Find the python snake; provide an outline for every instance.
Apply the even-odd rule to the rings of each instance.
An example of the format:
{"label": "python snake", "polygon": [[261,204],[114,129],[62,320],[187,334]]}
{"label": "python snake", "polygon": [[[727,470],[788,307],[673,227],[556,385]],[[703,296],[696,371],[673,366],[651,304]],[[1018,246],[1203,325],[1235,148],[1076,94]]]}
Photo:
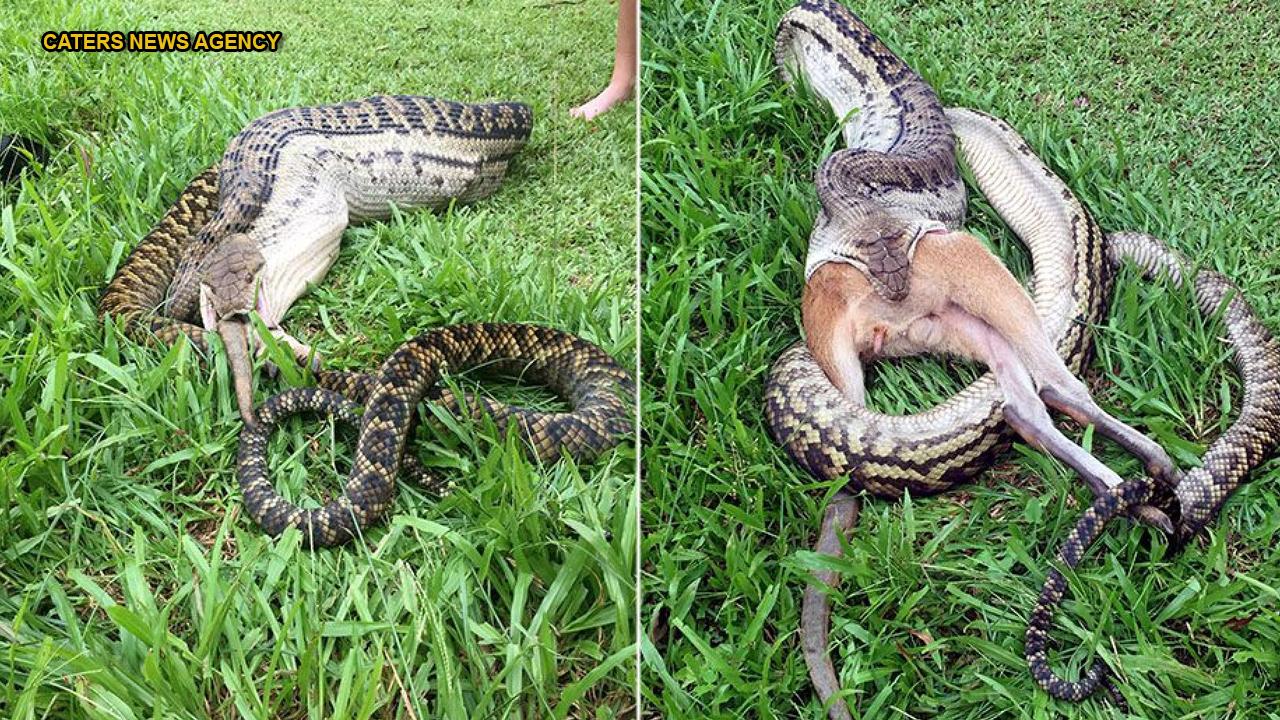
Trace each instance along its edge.
{"label": "python snake", "polygon": [[[1237,420],[1207,448],[1199,466],[1190,470],[1173,489],[1144,478],[1128,481],[1095,500],[1078,521],[1059,552],[1058,562],[1073,569],[1113,516],[1171,493],[1183,510],[1183,526],[1196,532],[1213,519],[1228,496],[1280,443],[1280,346],[1230,280],[1219,272],[1201,268],[1193,278],[1195,297],[1202,313],[1208,316],[1220,313],[1233,353],[1233,363],[1243,382],[1243,396]],[[1046,651],[1052,616],[1066,593],[1066,578],[1060,570],[1051,567],[1028,624],[1025,654],[1034,679],[1056,697],[1078,702],[1104,686],[1119,706],[1127,709],[1127,703],[1112,682],[1108,668],[1099,660],[1076,681],[1069,681],[1057,675],[1048,664]],[[1177,284],[1184,282],[1186,262],[1157,238],[1141,233],[1119,232],[1108,234],[1107,253],[1112,266],[1132,260],[1148,278],[1164,274]]]}
{"label": "python snake", "polygon": [[467,104],[422,96],[395,95],[327,105],[285,108],[253,120],[231,140],[218,166],[195,178],[158,225],[139,243],[104,291],[99,314],[117,316],[130,336],[140,341],[170,342],[186,333],[198,347],[205,345],[203,332],[218,329],[232,366],[238,402],[247,423],[252,419],[252,386],[248,347],[247,316],[256,311],[267,328],[304,356],[306,348],[279,328],[282,317],[309,285],[322,279],[337,257],[341,235],[350,220],[387,218],[392,209],[440,208],[485,197],[498,189],[511,159],[527,142],[532,128],[532,110],[522,103]]}
{"label": "python snake", "polygon": [[[787,12],[780,22],[774,51],[784,82],[796,71],[842,120],[849,148],[825,161],[816,181],[821,204],[806,263],[806,278],[820,262],[848,262],[859,268],[886,297],[905,295],[911,243],[930,227],[956,228],[964,217],[952,205],[957,193],[947,174],[948,135],[938,123],[949,123],[976,183],[1000,215],[1029,248],[1034,266],[1033,299],[1044,330],[1075,375],[1089,362],[1093,344],[1086,327],[1104,320],[1116,265],[1128,257],[1149,268],[1177,265],[1172,253],[1156,242],[1136,243],[1127,234],[1105,238],[1086,210],[1007,123],[975,111],[942,108],[932,90],[845,7],[827,0],[805,0]],[[764,391],[766,416],[771,432],[796,462],[819,479],[846,478],[851,487],[889,498],[940,493],[986,469],[1010,441],[1003,423],[1001,395],[991,372],[931,410],[907,416],[887,416],[847,401],[818,367],[806,345],[801,341],[785,351],[773,366]],[[1204,457],[1204,467],[1185,475],[1174,490],[1179,512],[1178,538],[1184,541],[1209,522],[1245,475],[1272,449],[1280,404],[1273,342],[1256,321],[1245,330],[1248,306],[1239,299],[1223,318],[1238,356],[1247,398],[1245,411]],[[1056,697],[1080,700],[1079,688],[1050,673],[1036,645],[1058,594],[1039,605],[1028,635],[1028,661],[1039,684]],[[1150,480],[1124,484],[1099,498],[1099,504],[1121,492],[1143,499],[1116,503],[1123,510],[1157,495]],[[1230,285],[1221,275],[1201,273],[1196,288],[1229,293]],[[1079,558],[1087,532],[1071,536],[1063,555]]]}
{"label": "python snake", "polygon": [[[284,109],[255,120],[231,142],[221,164],[197,176],[124,262],[99,299],[100,315],[114,317],[132,340],[168,344],[185,335],[200,351],[208,351],[203,302],[226,287],[246,296],[229,298],[242,314],[256,309],[270,328],[311,281],[317,281],[332,264],[346,219],[386,217],[392,207],[434,207],[486,197],[500,185],[510,158],[527,140],[532,125],[529,107],[516,103],[473,105],[413,96],[380,96],[345,104]],[[492,417],[499,429],[516,428],[540,460],[550,460],[564,453],[585,461],[616,444],[631,428],[627,407],[633,381],[604,350],[567,333],[534,325],[458,325],[430,331],[402,345],[375,374],[321,372],[318,387],[290,390],[267,401],[242,432],[237,466],[248,513],[271,534],[299,526],[308,547],[343,543],[384,512],[394,495],[394,478],[407,459],[403,448],[412,429],[412,410],[424,397],[457,414]],[[277,494],[267,478],[266,445],[270,431],[283,416],[305,411],[331,413],[346,423],[362,418],[355,465],[342,497],[317,510],[295,508]],[[544,381],[575,406],[571,413],[546,413],[510,406],[482,396],[459,398],[432,390],[442,373],[482,366]]]}
{"label": "python snake", "polygon": [[[629,374],[602,349],[576,336],[547,327],[518,324],[454,325],[429,331],[403,344],[387,358],[377,374],[323,372],[318,374],[318,388],[294,388],[270,399],[258,409],[258,422],[241,433],[237,469],[247,511],[264,530],[275,536],[291,526],[300,529],[309,548],[345,543],[385,512],[394,496],[395,481],[411,431],[414,408],[438,382],[443,371],[456,372],[482,366],[542,382],[571,402],[573,411],[562,413],[540,412],[506,405],[490,398],[442,394],[434,399],[456,414],[491,417],[500,431],[515,427],[539,460],[551,461],[566,453],[584,462],[613,446],[632,429],[628,409],[633,387]],[[344,420],[360,417],[361,428],[352,469],[342,496],[318,508],[301,509],[277,494],[268,476],[266,452],[270,434],[281,418],[304,411],[331,413]],[[356,403],[365,407],[362,414],[353,410]]]}

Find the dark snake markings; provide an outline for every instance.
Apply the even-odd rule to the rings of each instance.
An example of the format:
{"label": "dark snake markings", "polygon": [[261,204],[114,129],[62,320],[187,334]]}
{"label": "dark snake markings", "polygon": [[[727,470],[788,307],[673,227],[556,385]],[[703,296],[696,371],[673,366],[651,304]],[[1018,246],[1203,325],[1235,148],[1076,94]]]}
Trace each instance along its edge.
{"label": "dark snake markings", "polygon": [[[1203,315],[1210,316],[1220,311],[1233,351],[1233,364],[1243,380],[1244,394],[1240,411],[1234,423],[1208,447],[1200,466],[1187,472],[1175,488],[1162,487],[1145,477],[1129,481],[1096,499],[1081,517],[1059,551],[1057,560],[1066,567],[1074,569],[1111,519],[1140,504],[1174,498],[1182,511],[1179,541],[1185,543],[1217,515],[1223,503],[1255,467],[1276,449],[1280,436],[1280,346],[1227,276],[1204,268],[1195,275],[1193,283],[1197,302]],[[1027,662],[1036,681],[1055,697],[1079,702],[1103,686],[1122,709],[1129,708],[1102,661],[1098,661],[1076,681],[1068,681],[1052,670],[1047,661],[1048,634],[1054,612],[1060,605],[1068,588],[1063,573],[1052,567],[1028,623],[1025,651]],[[1180,284],[1184,273],[1183,263],[1158,239],[1141,233],[1115,233],[1108,236],[1110,260],[1117,264],[1126,258],[1134,261],[1148,278],[1164,273]]]}
{"label": "dark snake markings", "polygon": [[[825,160],[817,181],[822,210],[816,228],[836,214],[873,226],[910,230],[910,213],[886,214],[878,205],[904,207],[952,226],[963,220],[963,188],[959,189],[960,211],[955,212],[956,189],[946,166],[954,143],[939,122],[942,110],[931,90],[848,10],[834,1],[799,2],[780,22],[775,51],[785,81],[793,63],[840,118],[851,117],[844,130],[849,148]],[[847,478],[852,486],[887,498],[942,492],[984,470],[1008,444],[996,387],[989,374],[930,411],[911,416],[881,416],[846,401],[825,376],[802,342],[787,350],[775,364],[766,385],[765,408],[770,430],[798,464],[820,479]],[[1013,217],[1020,208],[1006,199],[1012,185],[1055,205],[1069,231],[1072,265],[1061,266],[1061,247],[1031,240],[1037,309],[1059,351],[1075,374],[1087,364],[1093,348],[1086,328],[1104,320],[1115,267],[1131,259],[1149,276],[1164,273],[1179,281],[1185,268],[1179,256],[1153,237],[1128,232],[1104,237],[1085,209],[1006,122],[973,111],[946,110],[946,118],[961,137],[961,149],[988,198],[1010,225],[1036,223],[1036,218]],[[1073,568],[1112,516],[1151,501],[1180,514],[1177,541],[1184,542],[1204,527],[1253,468],[1275,449],[1280,429],[1280,348],[1229,280],[1217,272],[1202,270],[1193,278],[1198,304],[1207,316],[1226,303],[1223,319],[1244,386],[1244,404],[1234,424],[1208,448],[1200,467],[1187,472],[1174,488],[1161,488],[1147,478],[1123,483],[1097,499],[1064,543],[1059,559]],[[1037,683],[1056,698],[1079,701],[1104,684],[1122,704],[1104,666],[1096,664],[1079,682],[1068,681],[1051,671],[1045,653],[1049,623],[1065,592],[1065,578],[1054,568],[1029,622],[1025,657]],[[906,280],[891,277],[904,263],[881,261],[908,253],[905,247],[870,248],[867,243],[840,251],[868,254],[865,272],[882,295],[906,294]],[[853,522],[857,508],[846,500],[829,507],[819,542]],[[805,593],[805,617],[820,619],[830,616],[827,595]],[[814,677],[823,701],[839,690],[837,677]],[[1047,318],[1043,312],[1066,294],[1073,310]],[[804,638],[806,651],[825,652],[825,627],[820,637]],[[832,717],[849,717],[842,700],[833,700],[828,708]],[[980,178],[979,164],[996,167]],[[983,156],[994,148],[1003,151],[993,159]]]}
{"label": "dark snake markings", "polygon": [[[634,386],[627,372],[600,348],[576,336],[547,327],[518,324],[454,325],[426,332],[401,346],[384,362],[378,374],[323,372],[318,374],[319,388],[294,389],[273,397],[258,409],[259,426],[242,431],[237,466],[247,510],[265,531],[275,536],[291,526],[301,529],[307,546],[327,546],[345,543],[386,511],[394,496],[395,482],[411,431],[414,409],[438,382],[443,371],[458,372],[475,367],[504,368],[547,385],[574,405],[570,413],[546,413],[510,406],[482,397],[454,398],[450,393],[438,400],[456,414],[489,415],[500,431],[515,427],[537,458],[549,462],[564,453],[586,462],[618,443],[631,429],[630,405]],[[301,509],[284,500],[275,490],[268,476],[266,450],[270,433],[282,418],[305,411],[350,415],[350,404],[365,405],[352,471],[342,496],[318,509]]]}
{"label": "dark snake markings", "polygon": [[[386,511],[393,498],[397,473],[416,461],[404,452],[417,404],[427,398],[460,415],[492,417],[499,429],[519,432],[537,458],[549,461],[567,454],[585,462],[610,448],[631,432],[632,379],[610,355],[591,343],[553,328],[516,324],[476,324],[435,329],[405,343],[387,359],[378,373],[319,372],[319,387],[290,390],[267,401],[257,412],[258,425],[242,432],[237,468],[248,513],[272,535],[298,526],[308,547],[344,543]],[[433,208],[487,196],[501,183],[509,158],[528,140],[532,118],[529,108],[519,103],[472,105],[416,96],[381,96],[337,105],[282,109],[257,119],[233,139],[221,163],[193,179],[162,218],[126,259],[99,299],[100,315],[113,317],[136,342],[170,344],[185,335],[201,353],[209,349],[205,329],[197,325],[200,284],[223,275],[235,276],[219,285],[253,288],[250,274],[261,262],[209,268],[209,262],[228,263],[254,250],[252,234],[262,230],[258,248],[270,255],[272,244],[310,239],[290,237],[277,226],[254,230],[272,199],[285,147],[291,137],[358,138],[360,146],[314,143],[304,146],[303,170],[291,170],[308,198],[323,191],[345,193],[354,215],[383,216],[389,201]],[[268,480],[265,454],[268,435],[282,417],[302,411],[330,413],[346,423],[362,418],[354,466],[342,496],[321,508],[306,510],[292,506],[277,494]],[[459,399],[433,390],[443,372],[461,372],[477,366],[512,372],[544,383],[573,404],[572,412],[550,413],[509,406],[485,397]],[[340,186],[320,188],[322,175]]]}

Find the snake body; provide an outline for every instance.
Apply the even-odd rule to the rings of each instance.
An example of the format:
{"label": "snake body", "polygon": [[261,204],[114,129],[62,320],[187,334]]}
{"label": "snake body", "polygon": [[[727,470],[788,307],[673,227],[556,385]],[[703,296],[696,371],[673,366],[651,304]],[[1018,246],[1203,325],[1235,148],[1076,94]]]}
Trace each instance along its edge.
{"label": "snake body", "polygon": [[133,249],[104,290],[99,301],[99,316],[112,317],[120,324],[125,335],[136,342],[171,345],[184,335],[203,354],[209,351],[204,328],[193,323],[197,320],[193,313],[174,318],[162,311],[179,262],[188,251],[199,229],[205,225],[218,207],[217,168],[209,168],[191,180],[178,196],[162,218]]}
{"label": "snake body", "polygon": [[[631,428],[629,408],[633,386],[629,374],[602,349],[576,336],[547,327],[517,324],[456,325],[429,331],[400,346],[374,374],[323,372],[318,375],[319,388],[294,389],[273,397],[258,409],[258,425],[242,431],[238,457],[238,474],[248,512],[268,534],[276,535],[292,526],[301,529],[306,546],[327,546],[345,543],[384,513],[394,497],[395,479],[404,456],[415,408],[437,384],[443,371],[458,372],[479,366],[506,371],[546,384],[574,406],[570,413],[547,413],[509,406],[487,398],[456,398],[449,393],[436,400],[455,412],[491,416],[499,430],[516,429],[539,460],[550,461],[565,453],[586,461],[615,445]],[[341,496],[319,508],[301,509],[275,492],[267,472],[266,451],[269,435],[281,418],[306,410],[352,417],[352,403],[365,406],[351,475]]]}
{"label": "snake body", "polygon": [[784,82],[790,80],[793,66],[842,120],[846,148],[834,153],[822,163],[814,179],[821,207],[810,242],[806,279],[825,262],[852,262],[860,267],[882,295],[891,300],[905,298],[909,289],[909,259],[916,241],[928,230],[959,228],[965,216],[965,187],[956,169],[954,137],[935,93],[917,74],[886,47],[861,21],[836,3],[806,1],[787,13],[780,22],[774,52]]}
{"label": "snake body", "polygon": [[[248,291],[248,301],[270,328],[308,284],[321,278],[336,257],[338,238],[349,219],[387,217],[392,207],[439,207],[486,197],[500,185],[510,159],[528,140],[532,123],[529,107],[518,103],[466,104],[415,96],[381,96],[335,105],[284,109],[255,120],[232,140],[220,165],[198,175],[124,262],[100,298],[100,314],[115,316],[131,339],[169,344],[184,334],[201,350],[207,349],[206,329],[197,324],[202,290],[214,285]],[[500,429],[515,428],[538,458],[547,461],[565,454],[586,461],[613,446],[631,429],[628,407],[633,381],[612,357],[593,344],[562,331],[527,324],[458,325],[430,331],[402,345],[376,373],[320,372],[317,388],[292,389],[267,401],[241,435],[238,470],[247,512],[271,535],[298,526],[308,547],[344,543],[384,512],[394,496],[394,480],[404,461],[414,407],[428,397],[456,414],[491,417]],[[281,417],[304,411],[330,413],[346,423],[361,417],[361,432],[351,476],[341,497],[319,509],[304,510],[291,505],[274,490],[267,476],[266,439]],[[545,413],[507,405],[485,397],[457,398],[434,389],[442,374],[477,367],[510,371],[545,383],[573,404],[571,413]]]}
{"label": "snake body", "polygon": [[[1075,569],[1086,551],[1113,517],[1172,491],[1182,509],[1181,531],[1194,534],[1216,516],[1223,502],[1280,443],[1280,346],[1230,280],[1216,270],[1200,269],[1193,278],[1196,301],[1204,315],[1220,314],[1233,350],[1233,364],[1243,381],[1244,391],[1238,417],[1228,429],[1209,446],[1199,466],[1188,471],[1174,488],[1164,488],[1147,478],[1128,481],[1095,500],[1078,521],[1058,553],[1059,564]],[[1026,659],[1036,681],[1055,697],[1079,701],[1105,686],[1120,706],[1127,704],[1111,682],[1109,669],[1099,660],[1076,681],[1065,680],[1050,668],[1047,657],[1048,634],[1054,612],[1066,593],[1066,578],[1060,570],[1051,567],[1028,624],[1025,649]],[[1108,235],[1107,253],[1111,264],[1118,265],[1127,260],[1134,262],[1147,278],[1165,274],[1178,285],[1185,281],[1187,266],[1181,257],[1153,236],[1139,233],[1121,232]]]}
{"label": "snake body", "polygon": [[247,234],[265,259],[252,303],[268,327],[274,327],[308,284],[320,280],[336,258],[340,234],[350,220],[385,218],[393,205],[400,208],[442,208],[452,202],[469,202],[490,195],[500,184],[511,157],[527,142],[532,126],[531,109],[520,103],[467,104],[422,96],[376,96],[333,105],[286,108],[255,119],[232,139],[219,164],[194,178],[160,222],[142,240],[109,283],[99,303],[100,314],[116,316],[127,334],[136,341],[170,343],[184,333],[198,346],[205,346],[199,311],[200,283],[213,268],[207,267],[214,248],[231,235]]}
{"label": "snake body", "polygon": [[[797,463],[822,480],[846,478],[850,486],[893,499],[908,490],[919,496],[941,492],[980,473],[1009,441],[1001,413],[1002,398],[990,372],[932,410],[905,416],[884,415],[848,401],[827,378],[802,341],[782,353],[766,383],[765,408],[770,430]],[[977,184],[1007,224],[1029,247],[1034,267],[1034,303],[1044,329],[1072,372],[1078,374],[1093,353],[1087,326],[1103,321],[1116,267],[1129,258],[1150,274],[1164,269],[1180,279],[1183,265],[1174,253],[1154,238],[1122,233],[1105,238],[1087,211],[1010,126],[998,119],[971,110],[947,109],[944,113]],[[902,105],[897,113],[880,113],[882,130],[845,133],[849,141],[871,136],[891,154],[915,136],[928,140],[938,135],[933,112],[920,113],[920,100],[936,103],[936,96],[918,87],[906,91],[901,86],[925,83],[881,45],[861,21],[837,2],[806,0],[787,12],[780,23],[776,56],[782,68],[799,67],[810,84],[843,117],[864,102]],[[1187,473],[1171,491],[1180,512],[1178,536],[1183,540],[1202,529],[1251,469],[1274,448],[1280,425],[1280,369],[1275,342],[1224,276],[1203,270],[1194,279],[1200,306],[1208,314],[1230,295],[1224,319],[1245,387],[1245,403],[1235,423],[1209,448],[1201,467]],[[1096,668],[1079,683],[1070,683],[1050,671],[1043,651],[1049,619],[1066,586],[1055,569],[1028,626],[1027,660],[1037,682],[1053,696],[1078,701],[1098,687],[1106,674]],[[1073,566],[1109,516],[1160,494],[1151,480],[1123,484],[1102,497],[1065,544],[1061,556]],[[951,227],[950,215],[921,218]],[[916,149],[898,159],[908,164],[923,153]],[[884,192],[900,208],[912,207],[898,196]],[[813,72],[844,75],[839,78],[813,76]],[[926,197],[916,207],[936,205]],[[814,234],[821,233],[821,213]]]}
{"label": "snake body", "polygon": [[336,258],[341,234],[350,220],[386,218],[393,207],[439,209],[454,201],[469,202],[490,195],[501,182],[511,157],[527,142],[533,121],[529,107],[518,103],[468,104],[418,96],[380,96],[332,105],[286,108],[255,119],[231,140],[223,156],[219,173],[219,209],[198,232],[191,250],[179,262],[166,308],[172,317],[195,315],[206,253],[201,250],[236,233],[247,234],[265,258],[257,307],[270,328],[310,283],[321,279]]}
{"label": "snake body", "polygon": [[[879,497],[898,498],[906,489],[917,495],[935,494],[974,478],[1008,445],[1010,435],[1003,422],[1002,395],[990,371],[952,397],[926,412],[900,416],[882,414],[849,402],[828,380],[802,341],[781,354],[768,378],[765,394],[767,420],[774,435],[802,467],[823,480],[845,477]],[[944,116],[978,185],[996,209],[1030,249],[1035,274],[1033,300],[1047,335],[1075,374],[1080,372],[1093,348],[1084,324],[1103,317],[1112,275],[1104,262],[1103,235],[1091,217],[1057,177],[1037,162],[1027,144],[1005,122],[974,111],[949,109]],[[818,1],[797,4],[780,21],[776,58],[783,67],[795,66],[793,58],[835,57],[828,60],[808,59],[799,68],[854,68],[842,84],[818,77],[808,80],[816,90],[845,87],[849,97],[823,98],[839,109],[857,105],[867,95],[851,90],[856,79],[876,77],[882,64],[889,67],[888,78],[913,85],[914,109],[927,100],[941,107],[931,88],[902,62],[890,63],[891,52],[848,10],[836,2]],[[920,132],[926,141],[938,136],[930,113],[921,127],[904,110],[890,124],[905,136]],[[959,227],[964,211],[946,214],[948,227]],[[910,156],[897,158],[898,165],[911,163]],[[866,91],[877,97],[880,89],[869,85]],[[905,97],[909,93],[895,89],[893,97]],[[953,159],[950,174],[959,182]],[[905,185],[897,197],[910,192]],[[955,147],[952,139],[942,147]]]}

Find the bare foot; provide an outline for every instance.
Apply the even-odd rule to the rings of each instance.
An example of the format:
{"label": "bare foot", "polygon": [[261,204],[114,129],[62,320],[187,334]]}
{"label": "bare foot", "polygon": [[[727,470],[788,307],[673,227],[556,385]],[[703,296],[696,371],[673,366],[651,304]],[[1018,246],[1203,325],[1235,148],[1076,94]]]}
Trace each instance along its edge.
{"label": "bare foot", "polygon": [[599,94],[594,98],[583,104],[570,110],[571,116],[589,120],[607,111],[630,98],[633,90],[632,84],[629,79],[625,81],[613,81]]}
{"label": "bare foot", "polygon": [[628,99],[632,96],[635,85],[637,70],[637,46],[638,0],[619,0],[619,7],[613,69],[608,86],[597,96],[585,103],[570,110],[570,116],[590,120]]}

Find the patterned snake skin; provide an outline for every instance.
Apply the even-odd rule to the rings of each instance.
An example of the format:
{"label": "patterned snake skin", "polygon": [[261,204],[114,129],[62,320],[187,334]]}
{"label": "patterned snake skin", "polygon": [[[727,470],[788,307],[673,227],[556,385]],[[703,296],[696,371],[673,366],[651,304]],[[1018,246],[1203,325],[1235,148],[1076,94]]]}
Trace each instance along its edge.
{"label": "patterned snake skin", "polygon": [[350,219],[388,218],[392,205],[402,209],[446,207],[451,201],[470,202],[490,195],[499,186],[511,157],[526,144],[533,123],[529,107],[518,103],[466,104],[419,96],[378,96],[334,105],[287,108],[257,118],[233,138],[223,156],[219,173],[220,200],[217,211],[197,233],[188,252],[179,261],[167,305],[167,314],[178,318],[195,316],[199,300],[199,288],[207,246],[238,232],[250,235],[267,260],[262,286],[270,290],[258,302],[269,312],[278,307],[287,308],[309,282],[323,275],[337,254],[338,238]]}
{"label": "patterned snake skin", "polygon": [[309,283],[320,281],[337,256],[340,235],[350,219],[385,218],[393,204],[400,208],[443,208],[451,202],[467,202],[490,195],[500,184],[510,159],[526,142],[533,124],[530,108],[518,103],[466,104],[418,96],[380,96],[335,105],[291,108],[273,112],[252,122],[232,140],[220,164],[193,179],[159,223],[142,240],[111,279],[99,302],[99,315],[116,317],[129,337],[139,342],[169,344],[184,334],[203,352],[210,318],[201,327],[200,296],[202,283],[228,279],[225,268],[209,267],[221,243],[246,237],[263,256],[257,278],[240,278],[237,286],[250,292],[248,297],[222,299],[245,310],[257,310],[267,326],[273,329]]}
{"label": "patterned snake skin", "polygon": [[[208,319],[201,304],[212,296],[241,315],[254,309],[271,329],[310,282],[319,281],[337,256],[338,240],[349,219],[386,217],[392,208],[440,207],[486,197],[500,185],[510,159],[529,138],[532,120],[529,107],[516,103],[472,105],[414,96],[381,96],[330,106],[291,108],[260,117],[232,140],[221,164],[194,179],[152,231],[139,243],[103,293],[99,313],[114,316],[135,341],[170,343],[185,334],[200,350],[207,350]],[[426,396],[458,414],[492,417],[500,429],[517,428],[539,459],[550,460],[564,453],[585,461],[616,444],[631,426],[627,409],[632,380],[614,360],[593,344],[559,331],[527,325],[466,325],[433,330],[403,345],[374,376],[333,371],[319,374],[320,388],[291,390],[268,401],[241,435],[239,471],[248,513],[273,535],[290,526],[302,528],[308,546],[335,545],[349,540],[390,505],[399,468],[416,463],[403,453],[415,406]],[[363,417],[355,464],[343,497],[322,508],[304,511],[285,502],[269,484],[265,454],[269,432],[282,417],[302,411],[329,412],[345,423]],[[449,392],[429,394],[443,372],[482,366],[541,380],[573,403],[573,413],[546,413],[508,406],[487,398],[454,398]]]}
{"label": "patterned snake skin", "polygon": [[[999,391],[990,372],[934,409],[911,416],[888,416],[849,402],[828,380],[802,341],[785,351],[772,369],[765,391],[767,421],[774,436],[800,465],[820,479],[847,478],[851,487],[889,498],[939,493],[980,473],[1008,443]],[[1079,374],[1093,351],[1086,327],[1104,319],[1115,268],[1127,257],[1152,274],[1159,268],[1180,272],[1180,261],[1156,239],[1128,234],[1104,237],[1084,207],[1006,122],[973,111],[948,108],[944,111],[977,184],[1000,215],[1030,249],[1034,267],[1034,304],[1047,334],[1073,373]],[[872,137],[871,149],[893,154],[907,147],[896,162],[909,164],[929,155],[918,146],[937,137],[941,105],[922,79],[903,64],[850,12],[836,2],[805,1],[786,13],[780,24],[775,54],[781,67],[795,67],[842,118],[866,102],[874,107],[857,115],[888,127],[846,129],[846,140]],[[1274,446],[1280,407],[1275,345],[1243,300],[1235,294],[1224,317],[1246,389],[1245,408],[1233,426],[1208,450],[1203,467],[1186,474],[1166,500],[1176,498],[1179,512],[1178,538],[1184,542],[1215,516],[1223,501]],[[1069,683],[1049,672],[1043,651],[1048,620],[1065,584],[1052,576],[1029,628],[1027,658],[1037,682],[1054,696],[1077,701],[1096,688],[1102,675],[1087,677],[1080,686]],[[1233,288],[1223,276],[1203,270],[1195,280],[1201,308],[1210,313]],[[1158,495],[1148,479],[1144,493],[1133,490],[1143,482],[1124,484],[1097,502],[1114,502],[1121,512]],[[1101,524],[1102,509],[1069,540],[1062,557],[1077,560]],[[876,178],[867,184],[900,208],[911,207]],[[961,221],[949,209],[921,219],[951,228]],[[824,168],[842,156],[836,152],[818,173],[820,201],[826,214],[833,202],[822,196],[821,178],[834,172]],[[921,170],[899,189],[908,194],[932,171]],[[824,218],[820,214],[813,233],[824,247],[832,242],[821,237]],[[917,208],[937,208],[937,194],[920,199]],[[876,264],[845,259],[874,277]],[[809,271],[814,261],[815,239],[811,239]]]}
{"label": "patterned snake skin", "polygon": [[186,253],[197,231],[205,225],[218,207],[217,168],[209,168],[191,181],[161,219],[131,252],[103,292],[99,302],[99,316],[112,316],[120,323],[125,334],[136,342],[169,345],[185,334],[202,354],[207,353],[208,347],[203,328],[194,324],[196,316],[173,317],[157,312],[164,304],[180,259]]}
{"label": "patterned snake skin", "polygon": [[[1112,517],[1171,492],[1183,509],[1182,527],[1194,534],[1215,517],[1225,500],[1257,465],[1280,443],[1280,347],[1227,276],[1204,268],[1194,276],[1194,290],[1201,312],[1210,316],[1220,311],[1234,355],[1233,362],[1244,383],[1244,394],[1239,415],[1229,429],[1209,446],[1200,466],[1189,471],[1174,488],[1165,488],[1145,477],[1124,483],[1096,500],[1077,523],[1060,550],[1057,560],[1066,567],[1073,569]],[[1127,709],[1127,704],[1111,680],[1109,669],[1099,660],[1077,681],[1067,681],[1049,667],[1046,651],[1052,615],[1064,598],[1067,580],[1060,570],[1052,567],[1029,621],[1025,648],[1026,658],[1036,682],[1057,698],[1079,701],[1104,686],[1118,705]],[[1181,284],[1187,267],[1181,258],[1155,237],[1137,233],[1114,233],[1108,236],[1108,258],[1116,266],[1129,258],[1150,278],[1162,273]]]}
{"label": "patterned snake skin", "polygon": [[[330,546],[347,542],[386,511],[394,497],[395,481],[411,433],[414,409],[440,379],[442,372],[457,372],[481,366],[540,381],[570,401],[574,409],[566,413],[547,413],[509,406],[487,398],[468,396],[463,400],[445,392],[435,399],[456,414],[492,417],[500,431],[515,427],[538,459],[550,462],[565,453],[585,462],[617,444],[631,429],[629,404],[634,385],[627,372],[602,349],[575,336],[546,327],[516,324],[456,325],[429,331],[400,346],[384,363],[376,375],[329,371],[319,374],[319,388],[292,389],[269,400],[258,410],[258,425],[242,431],[238,459],[238,474],[248,512],[269,534],[277,535],[289,527],[299,528],[308,547]],[[266,453],[270,433],[281,418],[303,411],[330,413],[346,420],[360,416],[353,405],[365,405],[353,468],[342,496],[319,508],[301,509],[277,494],[268,476]]]}

